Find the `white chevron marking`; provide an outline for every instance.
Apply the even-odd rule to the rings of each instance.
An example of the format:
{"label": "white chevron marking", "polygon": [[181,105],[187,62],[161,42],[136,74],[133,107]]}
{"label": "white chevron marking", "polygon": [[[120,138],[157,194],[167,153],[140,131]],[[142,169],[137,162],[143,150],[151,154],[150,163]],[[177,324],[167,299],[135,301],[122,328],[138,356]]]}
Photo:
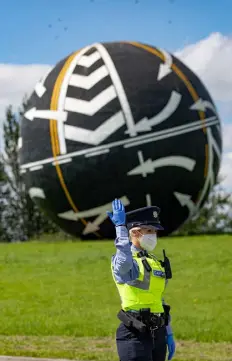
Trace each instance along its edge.
{"label": "white chevron marking", "polygon": [[[63,112],[64,108],[65,100],[69,83],[69,80],[79,60],[83,55],[86,52],[90,49],[90,46],[87,46],[75,55],[68,68],[65,74],[59,96],[58,101],[58,106],[57,110],[62,110]],[[64,130],[63,123],[59,122],[58,123],[57,125],[58,129],[58,135],[60,148],[60,152],[61,154],[65,154],[67,152],[65,140],[64,135]]]}
{"label": "white chevron marking", "polygon": [[97,145],[103,141],[112,134],[125,124],[125,122],[122,111],[119,111],[119,112],[112,116],[95,130],[94,131],[81,128],[75,126],[67,125],[65,127],[65,138],[71,140],[84,143],[93,145]]}
{"label": "white chevron marking", "polygon": [[88,56],[87,55],[83,55],[78,62],[78,65],[84,66],[89,68],[91,66],[98,60],[102,57],[101,56],[97,51]]}
{"label": "white chevron marking", "polygon": [[65,100],[65,110],[66,110],[92,116],[97,112],[104,106],[117,97],[114,86],[112,85],[110,86],[95,97],[92,100],[88,101],[72,98],[67,97]]}
{"label": "white chevron marking", "polygon": [[72,75],[70,79],[69,85],[85,89],[89,90],[90,89],[101,80],[107,76],[109,74],[107,69],[105,65],[103,65],[92,73],[90,75],[86,76],[75,74]]}

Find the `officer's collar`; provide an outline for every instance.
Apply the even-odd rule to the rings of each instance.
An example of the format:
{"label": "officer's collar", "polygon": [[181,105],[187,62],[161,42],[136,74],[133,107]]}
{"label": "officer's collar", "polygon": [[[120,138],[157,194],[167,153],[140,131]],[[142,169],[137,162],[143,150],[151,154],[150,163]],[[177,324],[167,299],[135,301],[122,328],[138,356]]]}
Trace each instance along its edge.
{"label": "officer's collar", "polygon": [[132,242],[131,247],[132,254],[133,253],[137,253],[141,251],[143,249],[139,248],[137,248]]}
{"label": "officer's collar", "polygon": [[[133,243],[131,246],[131,249],[132,253],[137,253],[137,254],[142,251],[143,251],[141,248],[137,248]],[[146,251],[144,251],[146,253],[146,257],[150,257],[149,253]]]}
{"label": "officer's collar", "polygon": [[[137,248],[132,242],[131,245],[131,249],[132,253],[138,253],[142,251],[142,249],[141,248]],[[147,253],[147,257],[152,258],[152,254],[149,252],[144,251]]]}

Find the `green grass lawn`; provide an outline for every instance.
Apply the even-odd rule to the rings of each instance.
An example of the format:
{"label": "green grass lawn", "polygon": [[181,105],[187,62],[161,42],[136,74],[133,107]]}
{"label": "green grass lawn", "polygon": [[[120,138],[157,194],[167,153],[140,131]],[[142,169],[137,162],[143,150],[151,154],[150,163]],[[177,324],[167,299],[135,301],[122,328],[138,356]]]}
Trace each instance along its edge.
{"label": "green grass lawn", "polygon": [[[110,265],[111,256],[114,252],[114,242],[60,242],[54,243],[36,242],[21,244],[0,244],[0,269],[1,273],[0,288],[1,293],[0,306],[0,354],[50,357],[66,357],[87,360],[117,360],[114,339],[115,330],[119,322],[115,314],[120,308],[119,297],[111,276]],[[179,344],[175,360],[188,361],[204,359],[205,361],[232,360],[232,350],[231,345],[232,337],[232,236],[203,236],[205,237],[166,238],[159,241],[156,254],[161,257],[163,246],[172,263],[173,277],[169,282],[166,294],[166,301],[172,305],[172,321],[175,337]]]}

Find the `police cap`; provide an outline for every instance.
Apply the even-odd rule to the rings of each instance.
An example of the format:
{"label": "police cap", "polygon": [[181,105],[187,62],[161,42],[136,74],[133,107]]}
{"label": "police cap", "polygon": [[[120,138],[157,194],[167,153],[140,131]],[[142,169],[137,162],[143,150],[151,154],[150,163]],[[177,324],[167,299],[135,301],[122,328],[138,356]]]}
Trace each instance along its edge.
{"label": "police cap", "polygon": [[151,225],[155,227],[155,228],[159,230],[163,230],[164,229],[160,223],[159,217],[160,209],[159,207],[155,206],[147,206],[149,207],[145,207],[134,210],[126,213],[126,223],[128,230],[134,227],[145,225]]}

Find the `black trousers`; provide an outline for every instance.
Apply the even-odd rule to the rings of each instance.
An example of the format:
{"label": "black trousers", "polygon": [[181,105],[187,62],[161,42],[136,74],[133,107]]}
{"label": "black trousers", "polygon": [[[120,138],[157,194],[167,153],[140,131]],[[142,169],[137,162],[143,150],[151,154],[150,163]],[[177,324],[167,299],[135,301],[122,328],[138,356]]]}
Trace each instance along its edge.
{"label": "black trousers", "polygon": [[149,332],[145,333],[141,333],[137,330],[126,327],[122,322],[118,328],[116,334],[116,341],[117,349],[120,361],[165,361],[166,357],[167,350],[166,341],[166,327],[164,326],[155,331],[154,340]]}

